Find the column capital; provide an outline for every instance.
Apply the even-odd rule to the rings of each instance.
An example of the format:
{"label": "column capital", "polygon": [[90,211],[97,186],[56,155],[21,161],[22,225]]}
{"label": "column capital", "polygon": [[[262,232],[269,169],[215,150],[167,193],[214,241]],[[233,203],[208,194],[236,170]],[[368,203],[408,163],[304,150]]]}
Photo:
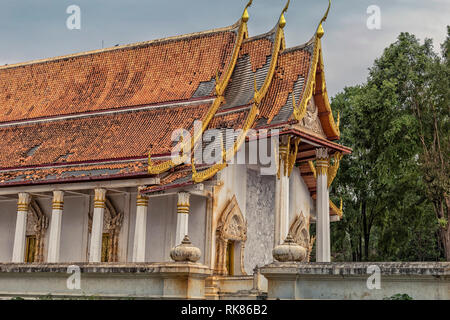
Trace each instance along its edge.
{"label": "column capital", "polygon": [[317,175],[320,175],[325,176],[328,174],[329,160],[328,150],[325,148],[319,148],[317,149],[316,150],[316,158],[317,156],[316,165],[316,169]]}
{"label": "column capital", "polygon": [[178,195],[178,204],[182,204],[190,206],[189,205],[190,197],[190,193],[188,192],[179,192]]}
{"label": "column capital", "polygon": [[52,208],[56,210],[62,210],[63,208],[63,200],[64,192],[62,191],[55,190],[53,193]]}
{"label": "column capital", "polygon": [[31,196],[29,193],[25,193],[23,192],[18,194],[18,203],[17,201],[18,207],[18,211],[28,211],[28,208],[31,201]]}
{"label": "column capital", "polygon": [[290,136],[286,135],[285,135],[280,138],[279,146],[278,147],[279,151],[278,160],[278,168],[277,177],[279,180],[281,176],[287,176],[288,174],[289,159],[290,145]]}
{"label": "column capital", "polygon": [[141,190],[145,187],[142,186],[139,186],[137,192],[136,201],[136,205],[138,206],[142,206],[146,207],[148,206],[148,202],[149,200],[148,196],[141,194]]}
{"label": "column capital", "polygon": [[316,156],[317,160],[328,160],[329,158],[328,149],[326,148],[318,148],[314,151],[316,152]]}
{"label": "column capital", "polygon": [[179,192],[178,195],[177,208],[177,212],[180,213],[188,214],[189,213],[190,201],[190,193],[186,192]]}
{"label": "column capital", "polygon": [[106,189],[101,188],[97,188],[95,189],[94,204],[94,208],[105,208],[106,196]]}
{"label": "column capital", "polygon": [[100,188],[95,188],[95,200],[105,200],[106,198],[106,189]]}

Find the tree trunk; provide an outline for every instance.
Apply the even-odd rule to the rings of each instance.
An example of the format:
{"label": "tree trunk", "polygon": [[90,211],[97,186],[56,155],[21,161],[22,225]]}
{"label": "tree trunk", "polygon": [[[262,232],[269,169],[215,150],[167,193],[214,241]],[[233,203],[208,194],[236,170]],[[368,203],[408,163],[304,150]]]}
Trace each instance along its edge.
{"label": "tree trunk", "polygon": [[446,260],[450,262],[450,229],[447,224],[447,228],[443,228],[441,227],[439,231],[440,236],[443,247]]}
{"label": "tree trunk", "polygon": [[362,206],[363,225],[364,245],[364,261],[369,261],[369,244],[370,236],[368,228],[367,217],[367,206],[366,201],[363,201]]}

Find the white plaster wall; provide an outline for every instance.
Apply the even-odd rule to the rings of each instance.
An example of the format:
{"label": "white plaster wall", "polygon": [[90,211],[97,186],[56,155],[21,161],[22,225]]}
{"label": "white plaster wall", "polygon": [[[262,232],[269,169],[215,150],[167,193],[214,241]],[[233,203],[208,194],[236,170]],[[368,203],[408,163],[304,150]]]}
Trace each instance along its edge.
{"label": "white plaster wall", "polygon": [[224,184],[215,190],[219,190],[215,193],[216,199],[216,208],[218,209],[215,213],[217,218],[222,213],[228,203],[232,198],[235,194],[239,206],[242,213],[245,218],[246,216],[246,208],[247,188],[246,183],[247,169],[246,165],[231,164],[220,172],[220,181]]}
{"label": "white plaster wall", "polygon": [[87,245],[86,241],[88,229],[88,220],[89,200],[89,196],[64,196],[64,208],[62,218],[60,254],[60,262],[82,262],[87,261]]}
{"label": "white plaster wall", "polygon": [[11,199],[12,200],[0,201],[0,262],[11,262],[14,242],[14,235],[16,222],[17,200]]}
{"label": "white plaster wall", "polygon": [[[146,261],[151,262],[161,262],[170,261],[169,251],[175,244],[176,220],[176,209],[177,199],[176,195],[170,195],[168,196],[154,197],[150,198],[147,221],[146,255]],[[134,216],[136,214],[134,209]]]}
{"label": "white plaster wall", "polygon": [[289,189],[290,197],[289,204],[290,218],[289,216],[290,221],[289,225],[291,225],[297,216],[302,212],[305,216],[308,220],[313,206],[313,202],[306,184],[301,176],[300,172],[298,168],[294,167],[290,176]]}
{"label": "white plaster wall", "polygon": [[[205,263],[205,255],[206,233],[206,198],[192,195],[190,197],[191,208],[190,206],[189,227],[188,225],[189,232],[189,236],[192,244],[201,249],[202,254],[199,263]],[[176,225],[172,226],[175,227]]]}
{"label": "white plaster wall", "polygon": [[[177,214],[177,194],[149,198],[149,206],[147,220],[146,257],[146,262],[170,262],[170,250],[177,244],[175,243]],[[206,219],[206,198],[190,195],[190,208],[188,232],[191,242],[203,252],[199,262],[204,264],[205,258],[205,241]],[[133,247],[136,212],[136,206],[135,204],[131,206],[129,241],[129,248]],[[132,258],[132,250],[130,248],[127,256],[130,262]]]}
{"label": "white plaster wall", "polygon": [[244,217],[246,217],[247,187],[247,182],[246,177],[247,173],[247,169],[246,165],[231,164],[222,170],[217,176],[217,184],[213,188],[213,204],[212,206],[213,214],[210,232],[208,236],[211,242],[210,251],[210,267],[214,269],[216,249],[216,234],[217,224],[220,217],[230,200],[235,196],[240,209]]}

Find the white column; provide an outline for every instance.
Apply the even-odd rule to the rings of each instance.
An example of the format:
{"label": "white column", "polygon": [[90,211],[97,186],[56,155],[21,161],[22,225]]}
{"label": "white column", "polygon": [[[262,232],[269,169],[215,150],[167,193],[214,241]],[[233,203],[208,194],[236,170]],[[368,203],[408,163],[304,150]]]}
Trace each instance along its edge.
{"label": "white column", "polygon": [[175,245],[180,245],[185,235],[188,235],[188,223],[189,213],[190,201],[189,203],[190,198],[190,194],[186,192],[178,192],[177,213],[177,221],[176,236],[176,240]]}
{"label": "white column", "polygon": [[276,191],[275,189],[276,197],[275,196],[276,217],[275,234],[274,241],[274,247],[278,245],[283,243],[286,238],[289,231],[289,180],[287,158],[289,145],[288,147],[289,140],[287,142],[284,136],[282,141],[279,147],[279,160],[279,172],[278,176],[276,180]]}
{"label": "white column", "polygon": [[23,263],[25,260],[26,232],[27,220],[27,216],[31,199],[30,195],[27,193],[19,193],[16,223],[14,243],[12,259],[12,262],[17,263]]}
{"label": "white column", "polygon": [[89,262],[100,262],[101,260],[102,241],[103,225],[103,218],[105,209],[106,195],[106,190],[98,188],[99,189],[95,189],[94,206],[94,211],[93,215],[91,236],[90,241]]}
{"label": "white column", "polygon": [[148,206],[148,197],[144,196],[140,193],[140,188],[138,188],[136,203],[136,220],[134,238],[133,249],[133,253],[132,262],[145,262],[146,242],[146,237]]}
{"label": "white column", "polygon": [[51,263],[55,263],[59,262],[60,250],[60,242],[62,221],[63,209],[63,198],[64,194],[63,191],[53,191],[52,212],[50,228],[49,243],[48,251],[47,262]]}
{"label": "white column", "polygon": [[321,148],[316,150],[317,192],[317,200],[316,206],[317,210],[316,225],[316,235],[317,239],[316,248],[316,262],[330,262],[330,226],[329,203],[329,193],[327,179],[329,160],[327,149]]}

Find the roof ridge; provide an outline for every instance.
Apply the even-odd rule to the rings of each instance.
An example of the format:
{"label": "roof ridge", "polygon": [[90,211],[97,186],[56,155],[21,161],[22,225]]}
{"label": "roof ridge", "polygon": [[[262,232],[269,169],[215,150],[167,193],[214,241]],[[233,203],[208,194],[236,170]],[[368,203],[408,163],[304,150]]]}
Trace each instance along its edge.
{"label": "roof ridge", "polygon": [[314,44],[315,36],[313,36],[310,40],[302,44],[292,47],[287,48],[284,50],[283,50],[282,54],[290,52],[304,49],[308,46]]}
{"label": "roof ridge", "polygon": [[244,43],[245,43],[256,40],[264,38],[268,36],[274,35],[276,33],[276,29],[277,25],[267,32],[261,34],[246,38],[244,41]]}
{"label": "roof ridge", "polygon": [[41,59],[32,60],[13,64],[0,66],[0,70],[10,69],[20,67],[37,64],[41,64],[49,62],[54,62],[67,59],[80,57],[95,54],[138,47],[152,45],[196,37],[204,35],[217,33],[221,32],[230,31],[239,27],[240,23],[240,19],[232,25],[226,27],[211,29],[203,31],[173,36],[157,39],[145,41],[138,42],[112,47],[81,52],[65,55]]}

